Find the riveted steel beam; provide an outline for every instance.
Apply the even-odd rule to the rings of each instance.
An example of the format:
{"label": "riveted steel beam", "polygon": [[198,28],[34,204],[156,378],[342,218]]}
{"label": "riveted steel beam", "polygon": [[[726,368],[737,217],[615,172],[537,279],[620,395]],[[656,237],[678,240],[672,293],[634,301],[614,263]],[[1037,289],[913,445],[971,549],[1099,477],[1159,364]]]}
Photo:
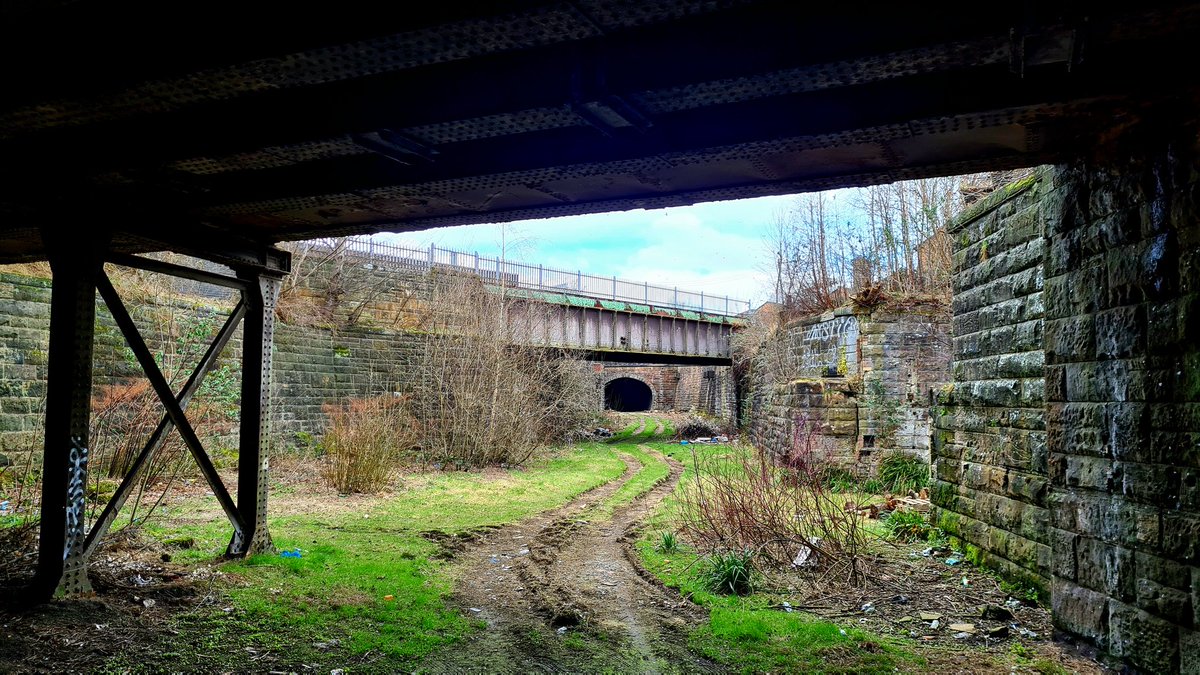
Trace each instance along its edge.
{"label": "riveted steel beam", "polygon": [[29,590],[33,601],[44,601],[56,594],[72,594],[90,591],[84,552],[89,432],[96,280],[102,269],[107,235],[94,235],[59,246],[52,237],[42,234],[48,250],[53,277],[49,347],[39,554],[35,578]]}
{"label": "riveted steel beam", "polygon": [[255,271],[240,270],[238,276],[251,283],[243,296],[247,309],[243,334],[242,389],[242,404],[239,448],[238,509],[245,519],[246,528],[242,534],[235,534],[227,549],[227,554],[238,556],[273,551],[273,546],[267,524],[268,476],[269,463],[267,448],[269,429],[271,366],[275,307],[282,286],[280,277]]}

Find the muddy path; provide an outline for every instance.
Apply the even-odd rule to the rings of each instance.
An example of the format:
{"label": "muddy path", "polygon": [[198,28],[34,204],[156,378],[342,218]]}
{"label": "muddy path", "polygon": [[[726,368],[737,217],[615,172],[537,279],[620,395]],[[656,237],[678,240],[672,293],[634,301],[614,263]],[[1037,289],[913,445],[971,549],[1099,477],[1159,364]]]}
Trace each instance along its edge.
{"label": "muddy path", "polygon": [[678,484],[683,465],[648,448],[642,448],[670,466],[670,476],[631,503],[614,509],[611,518],[596,509],[634,476],[641,465],[631,456],[621,455],[627,467],[623,476],[553,511],[488,533],[454,554],[460,565],[455,598],[464,611],[487,625],[466,642],[426,660],[422,671],[498,673],[517,672],[621,672],[660,673],[716,671],[720,668],[687,650],[688,632],[706,618],[705,612],[641,573],[631,546],[640,525]]}

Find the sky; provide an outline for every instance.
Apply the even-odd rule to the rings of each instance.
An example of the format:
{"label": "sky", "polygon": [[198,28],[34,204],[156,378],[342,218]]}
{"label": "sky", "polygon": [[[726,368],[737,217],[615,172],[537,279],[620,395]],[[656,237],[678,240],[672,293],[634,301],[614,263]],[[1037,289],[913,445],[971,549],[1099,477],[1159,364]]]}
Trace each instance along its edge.
{"label": "sky", "polygon": [[440,247],[496,256],[504,246],[507,258],[557,268],[620,278],[750,301],[754,307],[769,299],[771,282],[768,235],[777,215],[795,201],[795,195],[696,204],[692,206],[595,214],[513,222],[505,225],[478,225],[443,228],[412,233],[375,235],[377,239],[406,246],[425,247],[432,243]]}

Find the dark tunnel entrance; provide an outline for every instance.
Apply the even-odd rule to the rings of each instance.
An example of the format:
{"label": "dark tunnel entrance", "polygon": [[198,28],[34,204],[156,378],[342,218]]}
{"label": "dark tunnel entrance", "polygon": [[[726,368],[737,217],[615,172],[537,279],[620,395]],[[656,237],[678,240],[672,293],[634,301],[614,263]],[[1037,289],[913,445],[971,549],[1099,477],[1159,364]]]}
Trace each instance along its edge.
{"label": "dark tunnel entrance", "polygon": [[638,380],[622,376],[607,383],[604,390],[605,408],[622,412],[637,412],[650,410],[653,395],[649,386]]}

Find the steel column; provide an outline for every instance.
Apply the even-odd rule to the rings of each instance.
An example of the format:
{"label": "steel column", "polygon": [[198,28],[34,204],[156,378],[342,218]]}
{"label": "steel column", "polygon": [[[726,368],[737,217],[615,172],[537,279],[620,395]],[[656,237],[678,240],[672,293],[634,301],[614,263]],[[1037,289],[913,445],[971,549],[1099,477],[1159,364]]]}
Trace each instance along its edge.
{"label": "steel column", "polygon": [[268,470],[268,447],[273,332],[275,307],[282,285],[279,277],[258,272],[239,272],[239,277],[252,283],[244,295],[246,314],[244,321],[240,433],[237,506],[245,527],[244,538],[235,533],[227,549],[227,554],[237,556],[274,551],[267,525]]}
{"label": "steel column", "polygon": [[101,272],[106,241],[73,242],[60,249],[54,246],[54,237],[43,237],[47,241],[53,278],[48,363],[39,553],[36,576],[30,589],[33,601],[44,601],[57,594],[71,594],[91,591],[84,554],[87,474],[94,335],[96,278]]}

